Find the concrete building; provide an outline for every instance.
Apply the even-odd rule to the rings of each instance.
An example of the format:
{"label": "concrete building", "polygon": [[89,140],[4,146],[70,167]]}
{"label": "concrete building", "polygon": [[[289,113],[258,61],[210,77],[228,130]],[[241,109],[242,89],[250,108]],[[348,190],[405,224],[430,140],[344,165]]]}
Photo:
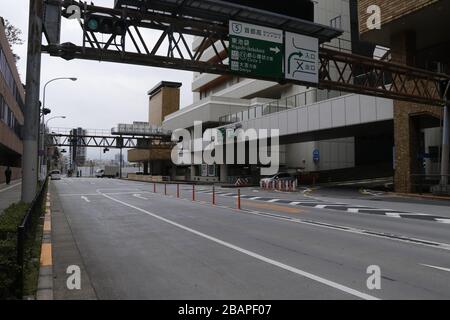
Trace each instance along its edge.
{"label": "concrete building", "polygon": [[[291,85],[283,85],[278,83],[230,76],[195,73],[192,85],[194,96],[194,104],[165,117],[163,126],[168,129],[186,128],[191,129],[195,120],[203,121],[204,128],[238,124],[244,128],[264,129],[275,128],[280,129],[280,169],[292,172],[320,172],[323,179],[330,179],[335,174],[342,174],[342,170],[347,170],[347,177],[367,175],[368,171],[375,176],[393,176],[393,106],[390,100],[369,97],[333,91],[311,89],[303,86]],[[343,34],[338,38],[321,45],[335,49],[374,57],[375,45],[359,42],[357,1],[343,0],[314,0],[314,22],[343,30]],[[188,167],[190,179],[198,181],[219,181],[232,183],[239,177],[259,178],[259,166],[232,166],[222,165],[218,168],[209,169],[202,165]],[[214,50],[210,48],[203,53],[202,60],[207,61],[215,57]],[[194,49],[198,49],[202,39],[195,38],[192,45]],[[219,50],[224,49],[219,42],[215,44]],[[320,154],[319,160],[312,154]]]}
{"label": "concrete building", "polygon": [[24,100],[25,99],[24,88],[21,82],[16,66],[15,60],[5,34],[5,27],[3,19],[0,17],[0,113],[0,183],[5,182],[5,177],[4,172],[7,166],[10,166],[12,170],[12,179],[17,179],[21,177],[21,173],[23,146],[20,133],[20,129],[24,122],[23,114]]}
{"label": "concrete building", "polygon": [[[360,34],[362,39],[391,48],[391,55],[395,60],[411,66],[438,72],[449,74],[450,70],[450,35],[448,31],[450,27],[450,1],[442,0],[418,0],[414,1],[394,0],[361,0],[358,2],[360,17]],[[423,174],[439,173],[440,146],[442,141],[440,126],[443,108],[400,101],[395,101],[393,105],[394,109],[395,163],[395,185],[397,191],[406,192],[414,191],[418,185],[424,182]],[[369,29],[366,22],[369,17],[366,9],[371,5],[377,5],[381,10],[381,29]],[[428,185],[439,182],[435,176],[434,181],[427,181]],[[429,176],[426,180],[433,180]]]}
{"label": "concrete building", "polygon": [[[175,82],[162,81],[154,87],[148,92],[149,100],[148,115],[148,122],[136,122],[131,125],[122,125],[124,129],[119,132],[123,134],[151,135],[159,132],[163,133],[164,131],[161,127],[165,117],[179,110],[180,104],[180,91],[181,83]],[[171,148],[164,146],[156,147],[154,146],[148,150],[142,149],[132,149],[128,151],[128,161],[132,163],[136,163],[143,166],[143,174],[157,176],[172,176],[176,175],[170,162],[171,156],[170,157]]]}
{"label": "concrete building", "polygon": [[[85,165],[87,158],[87,148],[83,146],[77,145],[71,145],[69,153],[71,161],[71,168],[75,170],[78,167],[85,166]],[[84,136],[88,133],[85,129],[81,128],[75,128],[71,130],[70,134],[76,136]]]}

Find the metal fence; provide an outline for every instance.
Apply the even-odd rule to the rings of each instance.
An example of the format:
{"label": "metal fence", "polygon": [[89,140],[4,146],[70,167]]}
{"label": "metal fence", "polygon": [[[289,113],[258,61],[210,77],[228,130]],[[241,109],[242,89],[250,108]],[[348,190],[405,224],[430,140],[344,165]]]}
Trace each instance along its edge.
{"label": "metal fence", "polygon": [[17,298],[22,299],[23,295],[24,273],[26,250],[31,246],[36,234],[36,228],[43,211],[43,203],[45,199],[45,193],[47,185],[47,180],[42,185],[27,211],[21,224],[17,229],[17,263],[18,267],[17,272]]}

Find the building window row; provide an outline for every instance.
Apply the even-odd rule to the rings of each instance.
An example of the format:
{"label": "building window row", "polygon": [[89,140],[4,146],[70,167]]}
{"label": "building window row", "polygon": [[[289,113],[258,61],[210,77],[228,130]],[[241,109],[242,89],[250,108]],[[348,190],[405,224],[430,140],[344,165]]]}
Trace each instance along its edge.
{"label": "building window row", "polygon": [[2,75],[7,85],[11,90],[11,92],[18,104],[21,109],[23,110],[23,106],[24,104],[20,95],[19,87],[14,78],[13,73],[9,65],[4,52],[2,48],[0,46],[0,72]]}
{"label": "building window row", "polygon": [[4,122],[10,129],[14,131],[17,136],[20,137],[20,124],[14,115],[14,114],[11,109],[6,102],[3,96],[0,95],[0,121]]}

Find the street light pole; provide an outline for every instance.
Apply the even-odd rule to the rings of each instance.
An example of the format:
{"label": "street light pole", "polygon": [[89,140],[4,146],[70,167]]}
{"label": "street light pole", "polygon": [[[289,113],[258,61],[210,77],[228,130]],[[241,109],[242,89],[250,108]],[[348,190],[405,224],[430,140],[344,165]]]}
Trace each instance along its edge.
{"label": "street light pole", "polygon": [[[41,169],[44,164],[45,166],[45,158],[46,160],[45,151],[45,144],[44,140],[45,136],[45,128],[44,124],[45,120],[45,114],[46,113],[42,112],[42,118],[40,122],[40,134],[38,139],[39,143],[39,149],[44,151],[44,155],[39,156],[40,161],[39,162],[39,172],[42,176],[42,172]],[[43,103],[42,108],[43,112],[46,107],[46,90],[48,85],[53,82],[61,80],[66,80],[77,81],[77,78],[73,77],[59,77],[50,80],[44,85],[43,94]]]}

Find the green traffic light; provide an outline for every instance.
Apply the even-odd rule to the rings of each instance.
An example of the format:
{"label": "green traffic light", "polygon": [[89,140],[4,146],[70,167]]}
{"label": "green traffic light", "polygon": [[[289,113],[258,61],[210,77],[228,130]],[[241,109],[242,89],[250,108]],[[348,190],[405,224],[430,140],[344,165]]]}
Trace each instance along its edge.
{"label": "green traffic light", "polygon": [[91,18],[88,22],[88,28],[93,31],[96,31],[97,30],[99,26],[99,22],[94,18]]}

